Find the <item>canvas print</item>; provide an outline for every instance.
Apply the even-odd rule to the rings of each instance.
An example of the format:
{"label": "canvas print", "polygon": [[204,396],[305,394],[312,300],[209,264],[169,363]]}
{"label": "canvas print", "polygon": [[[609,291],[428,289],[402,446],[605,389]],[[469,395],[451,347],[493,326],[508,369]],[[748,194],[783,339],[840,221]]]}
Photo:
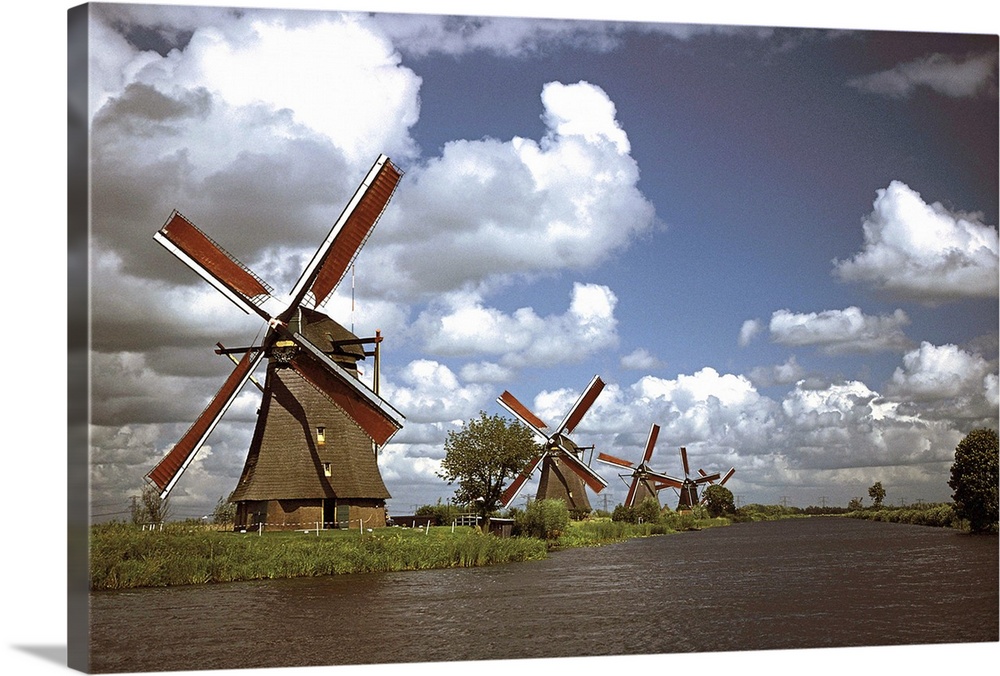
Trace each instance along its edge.
{"label": "canvas print", "polygon": [[70,9],[70,487],[69,666],[94,673],[470,663],[475,670],[525,668],[525,660],[727,653],[998,642],[998,38],[995,34],[359,11],[95,2]]}

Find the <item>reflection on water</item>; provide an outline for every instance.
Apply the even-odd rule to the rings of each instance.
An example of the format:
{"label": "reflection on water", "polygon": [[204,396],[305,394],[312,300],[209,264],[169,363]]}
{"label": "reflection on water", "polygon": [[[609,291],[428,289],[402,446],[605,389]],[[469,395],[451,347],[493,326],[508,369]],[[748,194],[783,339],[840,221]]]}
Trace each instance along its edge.
{"label": "reflection on water", "polygon": [[998,538],[975,537],[943,529],[842,519],[815,518],[741,525],[631,541],[616,545],[554,553],[548,560],[485,568],[373,574],[92,593],[92,669],[96,672],[206,669],[495,659],[998,641]]}

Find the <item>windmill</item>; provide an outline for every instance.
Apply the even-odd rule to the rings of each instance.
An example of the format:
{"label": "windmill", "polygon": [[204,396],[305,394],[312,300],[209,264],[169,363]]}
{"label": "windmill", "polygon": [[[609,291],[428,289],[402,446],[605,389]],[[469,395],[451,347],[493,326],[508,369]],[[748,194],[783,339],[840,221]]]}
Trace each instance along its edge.
{"label": "windmill", "polygon": [[688,509],[699,503],[698,492],[698,486],[720,479],[719,473],[709,475],[701,471],[697,478],[691,478],[686,448],[681,446],[680,451],[684,473],[684,479],[667,476],[657,480],[656,489],[660,490],[664,488],[671,487],[677,490],[679,497],[677,510]]}
{"label": "windmill", "polygon": [[598,454],[597,460],[616,467],[631,470],[631,480],[629,484],[629,489],[624,502],[624,507],[632,507],[648,497],[653,497],[659,503],[657,496],[658,484],[674,481],[672,477],[649,468],[648,463],[652,455],[660,429],[658,425],[652,424],[648,435],[642,460],[637,466],[628,461],[602,452]]}
{"label": "windmill", "polygon": [[[402,426],[404,417],[377,394],[378,345],[382,336],[362,340],[318,310],[331,295],[365,243],[393,193],[402,174],[384,154],[376,161],[297,281],[285,303],[270,295],[273,289],[175,210],[153,238],[248,314],[256,314],[266,322],[266,334],[258,346],[216,349],[236,361],[236,366],[212,400],[178,442],[146,476],[165,499],[263,359],[268,359],[261,403],[248,455],[240,480],[229,500],[237,505],[237,527],[264,524],[288,527],[359,520],[366,525],[384,525],[385,501],[389,496],[378,470],[376,453]],[[358,378],[357,360],[374,355],[376,376],[372,390]],[[375,351],[367,352],[363,346],[373,343]]]}
{"label": "windmill", "polygon": [[507,390],[496,401],[544,440],[541,452],[532,458],[501,496],[501,502],[505,508],[512,504],[523,486],[537,467],[542,466],[536,500],[562,498],[572,513],[589,513],[592,509],[586,493],[586,485],[598,494],[608,483],[581,459],[583,449],[575,444],[568,436],[577,426],[603,389],[605,384],[596,374],[557,428],[551,429]]}

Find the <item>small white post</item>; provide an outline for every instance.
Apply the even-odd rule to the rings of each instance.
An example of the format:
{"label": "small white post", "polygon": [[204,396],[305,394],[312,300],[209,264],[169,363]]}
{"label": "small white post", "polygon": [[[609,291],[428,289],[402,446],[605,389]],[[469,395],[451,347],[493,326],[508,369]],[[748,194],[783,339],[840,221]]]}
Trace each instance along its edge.
{"label": "small white post", "polygon": [[262,536],[262,534],[263,522],[259,522],[258,527],[258,535],[261,536]]}
{"label": "small white post", "polygon": [[451,529],[451,533],[454,533],[455,531],[456,524],[456,520],[453,520],[452,528]]}
{"label": "small white post", "polygon": [[426,524],[425,529],[425,535],[429,534],[429,527],[430,523],[429,520]]}

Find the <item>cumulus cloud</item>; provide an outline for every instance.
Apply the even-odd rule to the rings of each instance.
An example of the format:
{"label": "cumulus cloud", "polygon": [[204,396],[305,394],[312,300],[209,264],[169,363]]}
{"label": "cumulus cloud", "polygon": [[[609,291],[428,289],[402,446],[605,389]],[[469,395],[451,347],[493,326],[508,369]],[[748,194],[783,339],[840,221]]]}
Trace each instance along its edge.
{"label": "cumulus cloud", "polygon": [[985,298],[998,296],[998,235],[996,227],[982,223],[982,215],[950,211],[938,202],[927,204],[916,191],[900,181],[893,181],[887,188],[878,190],[873,212],[863,221],[864,243],[863,250],[848,260],[834,261],[836,276],[845,281],[867,283],[892,295],[928,303],[964,298]]}
{"label": "cumulus cloud", "polygon": [[383,382],[381,391],[387,400],[393,402],[393,406],[406,416],[408,427],[411,423],[460,421],[468,419],[478,412],[489,398],[491,391],[489,387],[476,384],[462,385],[452,370],[439,362],[427,359],[419,359],[411,362],[391,378]]}
{"label": "cumulus cloud", "polygon": [[488,355],[495,357],[504,368],[520,368],[531,365],[540,366],[578,362],[595,352],[617,346],[617,320],[613,314],[618,299],[608,286],[576,283],[573,287],[569,306],[565,314],[540,316],[530,307],[520,308],[511,313],[505,313],[495,308],[486,307],[478,295],[458,294],[451,296],[449,307],[442,312],[427,310],[416,320],[415,329],[423,336],[424,350],[431,354],[451,356]]}
{"label": "cumulus cloud", "polygon": [[461,289],[489,292],[514,278],[590,268],[651,230],[654,224],[654,208],[638,189],[639,168],[630,154],[627,136],[615,118],[615,107],[603,90],[585,81],[570,85],[553,82],[545,86],[541,95],[547,132],[540,141],[517,137],[507,141],[491,139],[453,141],[445,145],[441,155],[409,170],[404,183],[365,252],[379,264],[381,290],[388,298],[415,299]]}
{"label": "cumulus cloud", "polygon": [[925,342],[903,356],[903,365],[895,370],[886,387],[887,396],[901,403],[903,408],[931,419],[979,419],[984,424],[996,423],[997,410],[997,362],[966,351],[952,344],[938,346]]}
{"label": "cumulus cloud", "polygon": [[898,309],[891,315],[874,316],[866,315],[858,308],[853,306],[842,310],[830,310],[817,313],[794,313],[787,310],[773,312],[769,327],[772,340],[782,345],[798,347],[815,345],[827,354],[866,353],[907,349],[910,343],[901,329],[910,322],[904,310]]}
{"label": "cumulus cloud", "polygon": [[984,92],[996,93],[995,84],[997,61],[997,54],[974,54],[959,58],[947,54],[934,53],[896,66],[888,70],[861,76],[849,80],[847,84],[860,90],[895,98],[905,98],[911,96],[918,90],[925,88],[948,97],[957,98],[972,97]]}

